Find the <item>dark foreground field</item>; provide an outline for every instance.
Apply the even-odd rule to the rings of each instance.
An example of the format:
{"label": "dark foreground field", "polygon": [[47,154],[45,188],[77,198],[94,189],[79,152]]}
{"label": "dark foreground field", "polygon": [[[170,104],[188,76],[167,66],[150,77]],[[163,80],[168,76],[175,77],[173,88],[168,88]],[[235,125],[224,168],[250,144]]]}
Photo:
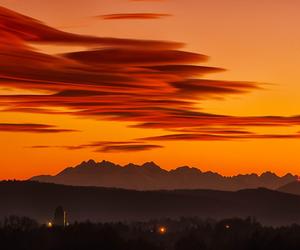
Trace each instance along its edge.
{"label": "dark foreground field", "polygon": [[[39,225],[34,221],[28,218],[10,217],[2,221],[0,229],[0,248],[4,250],[89,250],[97,249],[106,250],[269,250],[300,250],[300,226],[296,225],[278,228],[262,226],[254,220],[249,218],[244,220],[240,219],[229,219],[216,222],[211,220],[206,222],[196,218],[182,218],[179,220],[161,220],[138,223],[87,223],[78,223],[72,224],[66,227],[52,227],[50,228],[45,225]],[[159,230],[163,227],[164,231]]]}

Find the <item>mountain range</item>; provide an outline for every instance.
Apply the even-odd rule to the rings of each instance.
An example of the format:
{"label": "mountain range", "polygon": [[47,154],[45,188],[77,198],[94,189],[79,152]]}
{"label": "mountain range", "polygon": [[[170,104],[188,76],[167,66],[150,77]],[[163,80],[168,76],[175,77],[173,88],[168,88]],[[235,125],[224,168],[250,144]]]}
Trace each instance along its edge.
{"label": "mountain range", "polygon": [[260,175],[254,174],[239,175],[231,177],[226,177],[217,173],[209,172],[203,172],[197,168],[185,166],[174,169],[169,171],[161,168],[153,162],[147,162],[140,166],[131,163],[125,166],[121,166],[108,161],[96,162],[92,160],[82,162],[82,163],[74,167],[68,167],[56,175],[44,175],[32,177],[30,180],[34,181],[77,186],[86,186],[109,187],[136,190],[165,190],[188,189],[208,189],[230,191],[235,191],[243,189],[256,188],[262,187],[270,189],[277,189],[298,179],[297,175],[287,174],[281,177],[271,172],[266,172]]}

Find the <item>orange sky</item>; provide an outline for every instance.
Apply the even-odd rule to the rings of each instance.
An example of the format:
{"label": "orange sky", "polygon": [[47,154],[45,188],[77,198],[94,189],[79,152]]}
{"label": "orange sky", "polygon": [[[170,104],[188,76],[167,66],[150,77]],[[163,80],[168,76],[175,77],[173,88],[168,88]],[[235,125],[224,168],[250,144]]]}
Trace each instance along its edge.
{"label": "orange sky", "polygon": [[[271,170],[281,175],[289,172],[300,174],[298,168],[300,161],[296,150],[300,147],[298,109],[300,102],[299,72],[300,60],[300,18],[298,14],[300,2],[295,0],[255,0],[251,1],[229,0],[190,0],[140,1],[118,0],[48,0],[41,1],[35,0],[0,0],[1,6],[41,21],[50,27],[70,33],[102,37],[127,38],[183,42],[186,46],[178,50],[208,55],[210,59],[206,61],[194,54],[181,54],[169,44],[142,45],[130,43],[129,49],[111,42],[92,42],[85,37],[74,37],[33,31],[36,23],[23,33],[16,33],[27,28],[20,25],[13,26],[0,8],[0,26],[5,28],[0,40],[0,83],[0,109],[9,111],[1,112],[0,121],[1,179],[13,178],[22,179],[38,174],[55,174],[63,168],[91,158],[99,161],[104,159],[123,164],[130,162],[139,163],[152,160],[167,169],[183,165],[197,166],[203,170],[211,170],[230,175]],[[123,84],[124,79],[115,79],[116,74],[129,77],[134,67],[159,67],[167,65],[197,65],[224,68],[228,70],[213,73],[205,72],[205,76],[181,75],[179,83],[168,85],[175,76],[177,82],[178,72],[152,78],[145,73],[138,74],[112,96],[100,95],[92,98],[84,92],[81,96],[58,98],[38,100],[27,96],[31,94],[47,96],[65,90],[96,91],[117,91],[112,85],[84,87],[88,78],[92,85],[94,73],[91,69],[108,74],[111,69],[101,68],[108,63],[116,73],[108,78],[97,78],[100,82],[109,81]],[[33,48],[23,48],[24,44],[36,47],[40,53],[31,62],[27,53],[33,54]],[[190,78],[231,81],[235,82],[187,82]],[[74,103],[92,101],[94,106],[86,106],[87,111],[77,112],[81,106]],[[71,87],[65,83],[76,70],[76,76]],[[90,54],[67,54],[67,52],[93,50]],[[158,123],[154,126],[134,126],[150,121]],[[223,115],[228,117],[203,117],[203,113]],[[140,57],[132,61],[131,55],[137,48]],[[111,48],[115,50],[99,54],[96,49]],[[102,15],[113,15],[119,18],[106,20]],[[174,50],[171,56],[159,46],[166,46],[167,50]],[[55,36],[65,41],[57,43],[51,40]],[[177,101],[192,101],[194,105],[181,104]],[[112,118],[101,112],[116,112]],[[144,86],[131,89],[131,83]],[[57,67],[58,73],[52,72],[53,65]],[[66,53],[61,57],[55,57],[56,53]],[[192,111],[201,113],[190,117]],[[42,84],[33,85],[42,78]],[[138,102],[133,101],[134,97],[140,97]],[[135,115],[129,114],[133,109]],[[57,111],[54,115],[49,111]],[[169,137],[171,133],[176,139]]]}

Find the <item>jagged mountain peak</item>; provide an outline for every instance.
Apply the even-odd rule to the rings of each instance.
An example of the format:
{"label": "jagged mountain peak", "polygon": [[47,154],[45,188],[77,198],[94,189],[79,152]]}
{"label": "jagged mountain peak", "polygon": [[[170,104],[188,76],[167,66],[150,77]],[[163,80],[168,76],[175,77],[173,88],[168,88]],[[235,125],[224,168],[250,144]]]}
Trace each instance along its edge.
{"label": "jagged mountain peak", "polygon": [[133,163],[128,163],[128,164],[123,167],[126,168],[136,168],[140,167],[140,166]]}
{"label": "jagged mountain peak", "polygon": [[263,187],[271,189],[276,189],[297,179],[297,177],[290,174],[281,177],[271,172],[266,172],[261,175],[254,174],[250,174],[225,177],[217,173],[209,171],[203,172],[199,169],[194,167],[184,166],[171,170],[165,170],[152,161],[147,162],[141,165],[137,165],[132,163],[122,166],[109,161],[103,160],[100,163],[93,160],[88,160],[74,167],[67,168],[55,176],[37,176],[30,179],[32,180],[78,186],[96,186],[143,190],[176,189],[214,189],[231,191],[248,188],[254,188]]}
{"label": "jagged mountain peak", "polygon": [[80,164],[75,167],[75,168],[79,168],[94,167],[113,167],[117,166],[117,165],[109,161],[103,160],[100,162],[96,162],[95,160],[91,159],[87,161],[84,161]]}
{"label": "jagged mountain peak", "polygon": [[87,161],[84,161],[80,164],[76,167],[84,167],[95,166],[97,163],[93,160],[91,159]]}
{"label": "jagged mountain peak", "polygon": [[155,162],[151,161],[149,162],[145,162],[147,163],[142,164],[142,167],[151,168],[157,168],[161,169]]}
{"label": "jagged mountain peak", "polygon": [[262,173],[260,177],[265,178],[278,178],[278,176],[274,173],[270,171],[265,171],[267,172]]}
{"label": "jagged mountain peak", "polygon": [[173,172],[188,173],[202,173],[200,169],[193,167],[186,166],[183,166],[179,167],[175,168],[177,169],[171,170]]}

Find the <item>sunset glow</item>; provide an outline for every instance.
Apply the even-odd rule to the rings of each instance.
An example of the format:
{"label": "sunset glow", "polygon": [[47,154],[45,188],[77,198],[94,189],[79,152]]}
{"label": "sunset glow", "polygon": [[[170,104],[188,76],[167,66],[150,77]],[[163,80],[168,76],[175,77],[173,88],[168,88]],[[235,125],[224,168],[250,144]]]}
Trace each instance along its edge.
{"label": "sunset glow", "polygon": [[214,0],[207,1],[197,0],[134,1],[124,0],[107,1],[101,0],[70,1],[66,0],[36,1],[0,0],[0,121],[1,179],[26,179],[38,174],[54,174],[66,167],[75,165],[87,159],[107,160],[122,164],[154,161],[166,170],[185,165],[199,168],[204,171],[215,171],[227,176],[246,173],[261,173],[268,170],[282,176],[287,173],[300,174],[298,151],[300,147],[300,74],[298,68],[300,64],[300,18],[299,14],[300,2],[292,0],[258,0],[250,1],[230,0],[226,1]]}

